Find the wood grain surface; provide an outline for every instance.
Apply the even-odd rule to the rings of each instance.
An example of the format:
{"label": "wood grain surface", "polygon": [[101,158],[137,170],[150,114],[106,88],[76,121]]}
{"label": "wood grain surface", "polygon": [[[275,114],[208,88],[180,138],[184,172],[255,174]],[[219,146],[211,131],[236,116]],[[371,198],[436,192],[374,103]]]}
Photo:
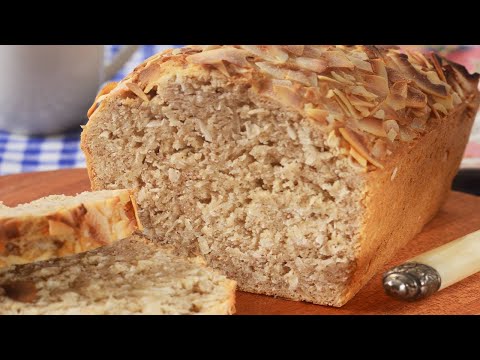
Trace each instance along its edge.
{"label": "wood grain surface", "polygon": [[[416,303],[404,303],[391,299],[384,294],[381,285],[381,274],[377,274],[370,283],[359,292],[355,298],[342,308],[338,309],[291,301],[270,297],[238,292],[237,297],[237,314],[327,314],[331,315],[340,314],[480,314],[480,273],[479,273],[434,295],[430,298]],[[427,225],[422,233],[410,242],[408,246],[401,251],[393,262],[385,266],[385,269],[402,262],[420,253],[474,231],[480,229],[480,198],[469,195],[453,192],[447,203],[434,220]],[[72,195],[82,191],[90,190],[86,170],[81,169],[40,173],[24,174],[0,177],[0,200],[10,206],[30,201],[51,194],[63,194]]]}

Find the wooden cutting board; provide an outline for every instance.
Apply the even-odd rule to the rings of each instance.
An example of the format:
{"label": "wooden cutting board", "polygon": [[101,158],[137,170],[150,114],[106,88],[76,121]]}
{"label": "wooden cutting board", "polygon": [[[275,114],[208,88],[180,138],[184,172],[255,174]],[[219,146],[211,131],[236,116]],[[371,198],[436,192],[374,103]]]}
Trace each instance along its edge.
{"label": "wooden cutting board", "polygon": [[[480,314],[480,273],[436,294],[430,298],[416,303],[404,303],[391,299],[384,294],[381,285],[381,273],[374,277],[344,308],[338,309],[291,301],[270,297],[238,292],[237,297],[237,314],[398,314]],[[469,195],[453,192],[444,207],[433,221],[429,223],[421,234],[411,241],[409,245],[400,252],[394,262],[387,265],[385,269],[402,262],[420,253],[474,231],[480,229],[480,198]],[[85,169],[78,169],[0,177],[0,200],[10,206],[30,201],[51,194],[63,194],[72,195],[82,191],[89,190],[89,183]]]}

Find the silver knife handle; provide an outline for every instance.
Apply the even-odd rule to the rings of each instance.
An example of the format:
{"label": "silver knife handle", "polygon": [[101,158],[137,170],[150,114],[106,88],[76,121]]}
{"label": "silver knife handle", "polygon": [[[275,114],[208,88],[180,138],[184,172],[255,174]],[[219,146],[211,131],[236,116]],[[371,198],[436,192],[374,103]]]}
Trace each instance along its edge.
{"label": "silver knife handle", "polygon": [[432,294],[456,283],[480,271],[480,230],[479,230],[438,247],[417,256],[409,260],[409,261],[386,272],[383,277],[383,285],[387,294],[399,299],[413,301],[424,298]]}
{"label": "silver knife handle", "polygon": [[441,285],[441,279],[439,273],[433,268],[427,265],[415,262],[408,262],[391,269],[383,275],[383,286],[385,291],[388,295],[401,300],[410,301],[416,301],[431,295],[440,289]]}

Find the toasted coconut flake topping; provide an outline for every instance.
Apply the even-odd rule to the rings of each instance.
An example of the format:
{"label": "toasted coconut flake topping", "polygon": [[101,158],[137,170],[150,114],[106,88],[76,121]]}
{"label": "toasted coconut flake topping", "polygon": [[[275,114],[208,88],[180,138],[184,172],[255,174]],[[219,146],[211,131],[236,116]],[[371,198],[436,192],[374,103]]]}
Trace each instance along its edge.
{"label": "toasted coconut flake topping", "polygon": [[441,61],[440,57],[436,54],[432,52],[430,55],[433,65],[439,77],[443,82],[447,82],[443,69],[441,65]]}
{"label": "toasted coconut flake topping", "polygon": [[376,95],[376,96],[384,98],[384,97],[388,96],[389,92],[390,92],[389,87],[388,80],[385,78],[381,76],[375,75],[366,75],[362,78],[364,79],[364,84],[363,86],[370,92]]}
{"label": "toasted coconut flake topping", "polygon": [[352,94],[347,96],[351,104],[357,108],[359,107],[370,108],[375,107],[375,103],[369,102],[355,95]]}
{"label": "toasted coconut flake topping", "polygon": [[447,64],[447,68],[448,72],[453,74],[453,78],[457,81],[453,84],[459,84],[461,88],[465,91],[470,92],[474,92],[477,88],[480,74],[470,75],[466,69],[460,65],[456,64],[444,59]]}
{"label": "toasted coconut flake topping", "polygon": [[117,82],[109,82],[103,87],[97,95],[95,100],[91,107],[89,109],[87,113],[87,117],[90,118],[90,116],[94,113],[97,108],[98,105],[105,96],[105,95],[109,94],[112,90],[116,88],[118,84]]}
{"label": "toasted coconut flake topping", "polygon": [[444,115],[448,115],[448,111],[443,104],[439,103],[435,103],[434,105],[433,103],[433,108],[439,112],[437,113],[440,113]]}
{"label": "toasted coconut flake topping", "polygon": [[349,55],[351,56],[347,56],[348,60],[350,60],[355,67],[364,71],[366,71],[372,73],[373,71],[372,65],[367,61],[361,59],[355,56]]}
{"label": "toasted coconut flake topping", "polygon": [[358,128],[363,131],[374,135],[380,137],[386,137],[387,135],[383,126],[382,120],[374,118],[365,118],[358,121]]}
{"label": "toasted coconut flake topping", "polygon": [[320,75],[318,75],[318,80],[320,81],[324,81],[334,83],[341,85],[341,81],[340,83],[339,81],[332,78]]}
{"label": "toasted coconut flake topping", "polygon": [[276,63],[284,63],[288,60],[289,56],[287,52],[283,50],[278,46],[262,45],[243,45],[240,47],[248,52],[259,57],[264,60]]}
{"label": "toasted coconut flake topping", "polygon": [[146,102],[149,102],[149,100],[147,96],[141,88],[135,83],[131,82],[127,82],[126,84],[125,82],[126,87],[141,99]]}
{"label": "toasted coconut flake topping", "polygon": [[334,134],[339,132],[346,141],[329,141],[339,147],[340,151],[368,170],[373,169],[366,163],[382,168],[381,160],[394,153],[398,142],[411,142],[423,135],[434,117],[440,119],[449,115],[477,89],[478,77],[469,75],[464,68],[435,55],[426,56],[417,52],[402,53],[398,48],[369,46],[291,45],[203,45],[168,51],[145,62],[115,90],[125,87],[143,100],[148,101],[147,93],[154,88],[162,72],[160,63],[176,57],[193,65],[214,68],[229,78],[239,76],[253,79],[253,90],[299,112],[316,123],[323,124],[321,128],[330,133],[329,139],[339,139]]}
{"label": "toasted coconut flake topping", "polygon": [[326,110],[313,108],[307,108],[306,110],[305,108],[305,113],[306,117],[313,119],[318,122],[322,124],[327,125],[328,123],[327,118],[330,113]]}
{"label": "toasted coconut flake topping", "polygon": [[383,139],[379,139],[377,140],[376,140],[372,148],[371,152],[375,159],[384,159],[387,154],[387,144]]}
{"label": "toasted coconut flake topping", "polygon": [[316,77],[311,77],[310,74],[305,74],[304,72],[291,70],[284,68],[279,67],[267,62],[257,62],[256,64],[262,71],[276,79],[283,80],[290,80],[295,81],[307,86],[315,86]]}
{"label": "toasted coconut flake topping", "polygon": [[368,164],[366,159],[359,154],[354,148],[351,148],[349,153],[361,166],[366,167],[367,167]]}
{"label": "toasted coconut flake topping", "polygon": [[354,68],[354,64],[349,60],[343,51],[336,50],[332,51],[328,51],[322,54],[327,62],[327,66],[331,68],[345,68],[352,69]]}
{"label": "toasted coconut flake topping", "polygon": [[290,87],[278,85],[273,85],[273,92],[274,96],[278,97],[280,103],[298,110],[303,109],[303,98],[295,91]]}
{"label": "toasted coconut flake topping", "polygon": [[394,110],[396,111],[404,109],[406,106],[406,102],[408,91],[408,83],[405,81],[399,81],[394,84],[390,89],[390,94],[386,100],[386,104],[390,106]]}
{"label": "toasted coconut flake topping", "polygon": [[388,76],[385,64],[380,58],[370,59],[370,64],[372,65],[372,69],[375,74],[387,80],[388,80]]}
{"label": "toasted coconut flake topping", "polygon": [[375,117],[375,118],[383,120],[385,119],[385,111],[382,109],[378,110],[372,115]]}
{"label": "toasted coconut flake topping", "polygon": [[284,47],[286,51],[291,53],[297,56],[302,56],[304,52],[305,46],[306,45],[286,45]]}
{"label": "toasted coconut flake topping", "polygon": [[382,164],[371,156],[367,148],[359,136],[351,130],[347,128],[339,128],[339,131],[342,136],[351,146],[358,154],[367,160],[374,165],[380,168],[383,168]]}
{"label": "toasted coconut flake topping", "polygon": [[406,102],[406,106],[408,107],[422,109],[427,105],[427,96],[421,91],[411,86],[408,86]]}
{"label": "toasted coconut flake topping", "polygon": [[320,73],[324,72],[327,68],[327,64],[324,60],[304,57],[297,57],[295,60],[295,64],[301,69],[311,71],[318,73]]}
{"label": "toasted coconut flake topping", "polygon": [[238,66],[245,67],[250,66],[246,58],[249,53],[240,49],[232,48],[220,48],[202,52],[187,57],[187,61],[196,64],[217,64],[222,61],[226,61]]}
{"label": "toasted coconut flake topping", "polygon": [[399,132],[400,138],[401,141],[405,142],[409,142],[413,141],[416,137],[417,136],[415,132],[411,129],[406,127],[401,127]]}
{"label": "toasted coconut flake topping", "polygon": [[355,118],[359,117],[358,116],[356,111],[349,100],[348,99],[344,94],[343,92],[337,89],[334,89],[333,91],[338,98],[340,102],[344,105],[347,110],[347,113],[351,116]]}
{"label": "toasted coconut flake topping", "polygon": [[413,80],[420,89],[429,94],[434,95],[441,97],[445,97],[448,96],[447,90],[445,84],[435,84],[431,82],[425,74],[420,72],[412,66],[412,64],[408,61],[408,57],[403,54],[393,54],[392,57],[393,61],[397,64],[401,71],[412,80]]}
{"label": "toasted coconut flake topping", "polygon": [[231,75],[228,70],[223,60],[220,62],[213,65],[212,66],[220,72],[227,77],[231,77]]}
{"label": "toasted coconut flake topping", "polygon": [[400,131],[400,129],[398,123],[394,120],[387,120],[383,122],[383,128],[389,140],[393,142],[397,137]]}
{"label": "toasted coconut flake topping", "polygon": [[367,91],[365,87],[360,85],[360,86],[357,85],[352,88],[351,91],[352,94],[360,96],[366,99],[367,100],[372,101],[379,97],[375,94],[371,92]]}
{"label": "toasted coconut flake topping", "polygon": [[345,85],[349,85],[353,86],[354,84],[355,83],[334,71],[331,71],[331,73],[332,77],[340,83]]}

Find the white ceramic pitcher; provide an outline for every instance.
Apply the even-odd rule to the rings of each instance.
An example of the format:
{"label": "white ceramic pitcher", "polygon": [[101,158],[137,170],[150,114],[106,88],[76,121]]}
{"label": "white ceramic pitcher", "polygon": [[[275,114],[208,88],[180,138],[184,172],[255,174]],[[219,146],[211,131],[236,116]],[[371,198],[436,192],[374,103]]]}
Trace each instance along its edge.
{"label": "white ceramic pitcher", "polygon": [[130,57],[138,47],[137,45],[125,45],[110,65],[104,65],[104,45],[0,45],[0,68],[2,72],[2,78],[0,82],[0,130],[5,130],[13,133],[34,135],[58,133],[86,122],[86,112],[91,105],[102,82],[112,77]]}

